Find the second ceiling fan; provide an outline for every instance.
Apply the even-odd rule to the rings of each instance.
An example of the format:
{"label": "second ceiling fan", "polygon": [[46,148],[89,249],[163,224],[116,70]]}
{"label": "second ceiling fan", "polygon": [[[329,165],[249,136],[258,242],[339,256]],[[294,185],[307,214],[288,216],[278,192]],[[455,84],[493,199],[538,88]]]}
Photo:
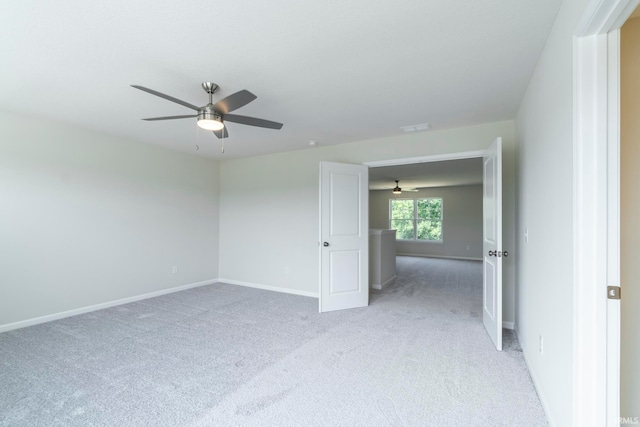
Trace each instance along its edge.
{"label": "second ceiling fan", "polygon": [[399,180],[395,180],[396,185],[394,189],[392,190],[393,194],[401,194],[402,192],[403,191],[412,192],[416,192],[420,191],[416,188],[405,188],[404,190],[400,187],[399,186]]}
{"label": "second ceiling fan", "polygon": [[197,106],[157,91],[138,85],[131,85],[132,87],[184,106],[196,111],[196,114],[171,116],[148,118],[142,120],[148,121],[171,120],[176,119],[193,118],[197,117],[197,122],[198,126],[206,130],[210,130],[219,138],[224,138],[228,137],[228,132],[224,123],[225,121],[265,128],[274,129],[281,129],[284,124],[276,122],[258,118],[234,114],[229,113],[248,104],[258,97],[247,90],[241,90],[213,104],[213,94],[220,90],[217,84],[209,82],[204,82],[201,86],[209,95],[209,103],[201,108]]}

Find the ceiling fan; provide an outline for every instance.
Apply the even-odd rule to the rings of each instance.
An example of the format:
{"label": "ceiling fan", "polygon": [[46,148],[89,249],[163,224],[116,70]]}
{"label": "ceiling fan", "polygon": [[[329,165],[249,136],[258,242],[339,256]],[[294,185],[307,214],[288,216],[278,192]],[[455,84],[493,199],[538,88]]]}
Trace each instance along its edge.
{"label": "ceiling fan", "polygon": [[209,103],[201,108],[189,103],[151,89],[138,85],[131,85],[132,87],[181,105],[196,111],[197,114],[159,117],[142,119],[146,121],[170,120],[175,119],[192,118],[197,117],[197,122],[198,126],[206,130],[210,130],[219,138],[224,138],[228,137],[228,132],[224,123],[225,121],[265,128],[274,129],[281,129],[284,124],[276,122],[253,117],[234,114],[229,113],[248,104],[257,98],[257,96],[246,90],[239,91],[213,104],[213,94],[220,90],[217,84],[209,82],[205,82],[200,85],[209,95]]}
{"label": "ceiling fan", "polygon": [[[403,190],[400,186],[399,188],[399,180],[395,180],[396,185],[394,189],[392,190],[393,194],[401,194]],[[409,192],[417,192],[420,191],[416,188],[405,188],[404,191]]]}

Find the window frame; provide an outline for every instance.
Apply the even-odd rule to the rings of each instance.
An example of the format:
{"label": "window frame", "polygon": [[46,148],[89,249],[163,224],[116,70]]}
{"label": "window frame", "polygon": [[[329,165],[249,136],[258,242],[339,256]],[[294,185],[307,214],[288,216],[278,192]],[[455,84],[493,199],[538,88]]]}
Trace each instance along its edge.
{"label": "window frame", "polygon": [[[442,196],[435,196],[431,197],[409,198],[389,198],[389,228],[393,230],[392,223],[394,219],[392,215],[393,209],[393,202],[397,200],[411,200],[413,203],[413,239],[401,239],[396,236],[396,240],[407,242],[412,242],[432,244],[444,244],[444,229],[443,225],[444,221],[444,200]],[[431,200],[435,199],[440,199],[440,218],[434,221],[440,221],[441,227],[441,239],[437,240],[417,239],[418,228],[418,222],[422,220],[429,220],[433,221],[433,219],[427,218],[418,218],[418,201],[423,200]],[[396,218],[396,220],[405,220],[409,221],[412,219],[406,218]]]}

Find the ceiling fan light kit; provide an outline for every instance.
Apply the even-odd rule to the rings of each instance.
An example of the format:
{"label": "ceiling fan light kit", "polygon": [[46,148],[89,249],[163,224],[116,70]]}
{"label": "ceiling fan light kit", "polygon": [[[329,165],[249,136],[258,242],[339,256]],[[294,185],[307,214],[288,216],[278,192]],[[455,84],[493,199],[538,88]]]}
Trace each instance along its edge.
{"label": "ceiling fan light kit", "polygon": [[201,128],[207,130],[216,131],[220,130],[224,128],[221,115],[217,114],[213,109],[206,105],[198,114],[197,125]]}

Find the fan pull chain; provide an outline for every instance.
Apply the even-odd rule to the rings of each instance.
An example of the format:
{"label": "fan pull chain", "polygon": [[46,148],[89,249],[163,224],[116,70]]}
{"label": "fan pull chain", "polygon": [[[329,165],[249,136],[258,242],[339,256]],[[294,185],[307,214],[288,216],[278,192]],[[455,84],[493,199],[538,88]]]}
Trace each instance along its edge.
{"label": "fan pull chain", "polygon": [[198,151],[199,151],[199,133],[197,123],[195,127],[196,131],[196,139],[195,150]]}
{"label": "fan pull chain", "polygon": [[225,137],[225,129],[223,128],[221,132],[221,151],[223,155],[225,151],[224,145]]}

